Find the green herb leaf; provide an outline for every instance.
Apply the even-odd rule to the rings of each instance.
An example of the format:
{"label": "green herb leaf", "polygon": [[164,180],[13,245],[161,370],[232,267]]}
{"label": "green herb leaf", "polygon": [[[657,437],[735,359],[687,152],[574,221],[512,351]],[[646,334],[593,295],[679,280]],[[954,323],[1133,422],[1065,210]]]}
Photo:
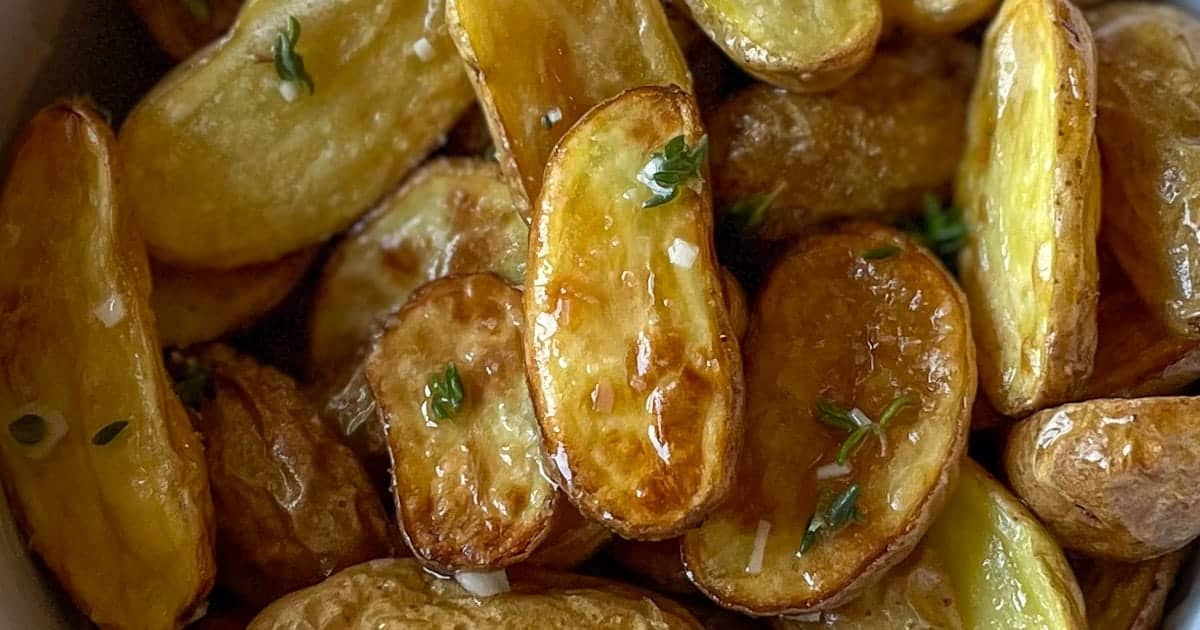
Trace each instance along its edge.
{"label": "green herb leaf", "polygon": [[873,421],[859,410],[848,410],[833,403],[823,400],[817,400],[818,420],[833,428],[845,431],[849,434],[837,450],[835,457],[836,464],[845,464],[871,434],[876,435],[883,443],[885,428],[900,410],[915,403],[915,399],[907,393],[894,399],[885,409],[878,422]]}
{"label": "green herb leaf", "polygon": [[669,140],[662,150],[653,153],[650,159],[638,174],[637,179],[651,190],[653,196],[642,204],[642,208],[651,208],[666,204],[678,197],[680,187],[699,176],[707,153],[708,145],[708,135],[703,136],[694,149],[689,148],[683,135],[679,135]]}
{"label": "green herb leaf", "polygon": [[894,257],[900,253],[901,249],[896,246],[882,246],[867,251],[861,254],[861,258],[865,260],[882,260]]}
{"label": "green herb leaf", "polygon": [[180,365],[171,371],[174,378],[173,390],[187,408],[199,412],[203,406],[204,402],[214,397],[215,393],[214,385],[209,371],[198,363],[194,358],[189,358]]}
{"label": "green herb leaf", "polygon": [[314,93],[315,87],[312,79],[305,69],[303,57],[294,50],[300,38],[301,28],[299,20],[293,16],[289,16],[286,29],[278,33],[272,48],[272,55],[276,72],[281,80],[300,83],[306,86],[310,94]]}
{"label": "green herb leaf", "polygon": [[858,500],[860,493],[860,485],[853,484],[831,498],[831,493],[823,491],[801,541],[798,553],[802,555],[810,550],[819,537],[831,535],[843,527],[852,520],[860,522],[864,519],[858,508]]}
{"label": "green herb leaf", "polygon": [[823,399],[817,400],[817,407],[819,412],[818,419],[834,428],[850,431],[855,430],[858,426],[856,422],[850,417],[848,410]]}
{"label": "green herb leaf", "polygon": [[100,429],[92,438],[92,444],[98,446],[103,446],[108,444],[114,440],[129,424],[129,420],[120,420],[111,423]]}
{"label": "green herb leaf", "polygon": [[426,388],[426,398],[429,408],[438,420],[446,420],[455,417],[463,406],[465,395],[462,382],[454,362],[449,362],[440,374],[433,374]]}
{"label": "green herb leaf", "polygon": [[910,222],[904,226],[906,230],[913,234],[927,247],[937,254],[951,271],[956,268],[956,255],[965,244],[968,233],[961,209],[951,206],[944,206],[938,197],[932,194],[925,195],[923,215],[919,223]]}
{"label": "green herb leaf", "polygon": [[752,238],[761,224],[766,212],[772,205],[784,188],[785,184],[781,182],[770,192],[752,195],[736,201],[722,209],[719,214],[720,218],[722,237],[740,242]]}
{"label": "green herb leaf", "polygon": [[36,445],[44,439],[47,429],[45,419],[39,415],[33,414],[25,414],[10,423],[9,428],[10,435],[19,443],[27,446]]}
{"label": "green herb leaf", "polygon": [[211,11],[207,0],[181,0],[182,4],[186,7],[190,14],[198,21],[205,22],[209,21],[211,15]]}

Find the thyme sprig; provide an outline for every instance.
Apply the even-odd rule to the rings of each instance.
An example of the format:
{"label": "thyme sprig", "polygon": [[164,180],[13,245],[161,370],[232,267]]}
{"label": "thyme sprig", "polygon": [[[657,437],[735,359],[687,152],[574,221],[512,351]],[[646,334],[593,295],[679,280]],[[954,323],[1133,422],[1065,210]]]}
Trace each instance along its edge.
{"label": "thyme sprig", "polygon": [[668,141],[661,151],[653,152],[650,159],[638,174],[637,179],[649,188],[653,194],[650,198],[643,202],[642,207],[647,209],[663,205],[675,199],[678,195],[680,187],[699,177],[708,148],[708,135],[703,136],[694,148],[689,147],[683,135],[678,135]]}
{"label": "thyme sprig", "polygon": [[913,396],[906,394],[895,398],[886,408],[878,421],[873,421],[859,409],[847,409],[825,400],[817,400],[818,419],[829,426],[846,431],[849,434],[838,449],[835,461],[839,464],[845,464],[849,457],[858,449],[868,436],[873,434],[879,438],[882,446],[886,448],[885,430],[898,411],[915,403]]}

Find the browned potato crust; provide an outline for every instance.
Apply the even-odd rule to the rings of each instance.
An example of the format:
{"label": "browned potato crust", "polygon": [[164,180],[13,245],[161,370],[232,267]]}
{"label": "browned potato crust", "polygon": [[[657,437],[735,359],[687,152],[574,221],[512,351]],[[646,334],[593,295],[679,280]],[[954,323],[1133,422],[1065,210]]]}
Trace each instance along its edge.
{"label": "browned potato crust", "polygon": [[291,591],[315,584],[334,572],[363,561],[391,555],[384,509],[362,466],[324,425],[290,378],[220,345],[204,348],[197,359],[211,370],[215,396],[203,405],[197,424],[205,439],[218,527],[218,554],[221,582],[244,600],[260,607]]}
{"label": "browned potato crust", "polygon": [[664,592],[682,594],[695,593],[695,588],[687,576],[680,555],[680,539],[670,539],[659,541],[635,541],[618,539],[606,552],[624,569],[645,581],[655,589]]}
{"label": "browned potato crust", "polygon": [[582,516],[577,509],[566,500],[560,499],[557,504],[548,535],[526,561],[527,564],[552,570],[563,571],[571,570],[584,563],[613,539],[612,533],[604,526]]}
{"label": "browned potato crust", "polygon": [[[720,273],[712,243],[712,211],[707,186],[680,187],[677,199],[653,208],[642,208],[652,192],[636,178],[653,154],[678,136],[690,147],[698,146],[703,132],[693,98],[678,88],[649,87],[630,90],[596,107],[563,138],[552,157],[534,214],[530,245],[525,297],[527,371],[546,450],[554,461],[565,492],[585,516],[604,523],[625,538],[666,539],[695,524],[722,499],[730,484],[741,435],[741,358],[723,298]],[[686,262],[671,251],[690,252]]]}
{"label": "browned potato crust", "polygon": [[162,50],[177,60],[185,59],[222,35],[233,22],[244,0],[129,0],[129,5],[144,23]]}
{"label": "browned potato crust", "polygon": [[749,310],[746,296],[741,284],[727,268],[721,267],[721,280],[725,304],[732,327],[739,340],[744,338],[749,325]]}
{"label": "browned potato crust", "polygon": [[919,209],[925,193],[947,189],[963,149],[966,103],[973,77],[977,53],[972,45],[948,38],[901,39],[882,46],[867,68],[834,92],[818,95],[794,94],[760,85],[750,87],[725,102],[711,117],[713,186],[718,208],[784,186],[765,217],[759,236],[773,240],[798,236],[817,223],[840,217],[889,218],[906,211]]}
{"label": "browned potato crust", "polygon": [[949,34],[956,33],[990,15],[999,3],[999,0],[883,0],[884,13],[886,18],[916,32],[928,34]]}
{"label": "browned potato crust", "polygon": [[1011,433],[1005,455],[1005,464],[1012,487],[1066,547],[1090,556],[1128,562],[1142,561],[1179,549],[1200,535],[1200,447],[1200,398],[1166,397],[1135,399],[1106,399],[1070,404],[1040,412],[1019,423]]}
{"label": "browned potato crust", "polygon": [[1181,565],[1187,557],[1189,547],[1154,559],[1132,564],[1093,559],[1078,559],[1072,563],[1085,599],[1090,630],[1153,630],[1160,627],[1165,603]]}
{"label": "browned potato crust", "polygon": [[115,138],[102,118],[83,102],[66,102],[40,111],[12,145],[11,166],[0,200],[0,378],[0,466],[8,501],[32,548],[83,612],[104,628],[136,630],[179,626],[204,600],[214,579],[212,506],[201,444],[169,383],[153,328],[148,262],[130,217],[119,204]]}
{"label": "browned potato crust", "polygon": [[[748,432],[739,465],[737,492],[699,528],[683,536],[683,560],[695,584],[721,605],[753,614],[790,614],[832,609],[847,602],[880,578],[911,551],[941,508],[964,451],[976,385],[975,362],[964,297],[942,265],[927,250],[893,229],[863,223],[803,240],[773,268],[759,296],[746,346]],[[907,394],[912,404],[897,410],[883,440],[872,436],[846,463],[849,470],[828,470],[847,433],[819,422],[818,401],[861,410],[877,421],[892,403]],[[820,494],[843,492],[853,482],[860,487],[857,504],[864,521],[822,536],[803,554],[798,553]],[[890,255],[879,260],[863,257],[882,248]]]}

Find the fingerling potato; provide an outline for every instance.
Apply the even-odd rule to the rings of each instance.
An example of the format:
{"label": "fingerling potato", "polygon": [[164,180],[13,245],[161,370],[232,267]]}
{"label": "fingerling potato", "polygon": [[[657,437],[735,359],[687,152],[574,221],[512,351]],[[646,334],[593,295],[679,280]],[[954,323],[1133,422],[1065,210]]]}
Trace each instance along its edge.
{"label": "fingerling potato", "polygon": [[1088,615],[1088,627],[1092,630],[1152,630],[1160,627],[1166,600],[1181,566],[1187,557],[1189,547],[1154,559],[1132,564],[1093,559],[1079,559],[1071,562],[1082,590]]}
{"label": "fingerling potato", "polygon": [[193,267],[231,268],[271,260],[325,240],[372,206],[435,147],[471,101],[471,90],[446,32],[441,12],[422,2],[378,3],[371,0],[254,0],[244,7],[225,38],[166,77],[129,114],[120,132],[127,196],[155,260]]}
{"label": "fingerling potato", "polygon": [[738,467],[737,490],[702,526],[683,535],[683,559],[693,583],[721,605],[757,615],[792,614],[832,609],[851,600],[906,557],[940,511],[965,448],[976,384],[974,355],[965,300],[953,280],[931,253],[893,228],[856,224],[800,241],[771,271],[758,299],[745,350],[747,376],[747,436]]}
{"label": "fingerling potato", "polygon": [[0,438],[0,465],[10,505],[32,548],[86,616],[101,627],[128,629],[179,627],[204,600],[214,579],[212,506],[201,446],[164,370],[150,309],[150,274],[145,252],[119,198],[115,139],[103,119],[84,103],[72,101],[48,107],[36,115],[12,146],[12,164],[0,201],[0,385],[0,418],[7,429]]}
{"label": "fingerling potato", "polygon": [[804,92],[828,90],[843,82],[860,69],[871,57],[882,28],[882,12],[879,0],[685,0],[694,19],[719,46],[746,72],[762,80],[787,89]]}
{"label": "fingerling potato", "polygon": [[[737,340],[724,304],[720,270],[713,251],[711,200],[704,182],[702,128],[693,98],[677,87],[649,87],[632,89],[592,109],[559,143],[547,169],[546,181],[534,210],[525,293],[526,367],[546,450],[554,461],[564,491],[586,517],[602,522],[625,538],[660,539],[672,537],[696,523],[721,500],[729,487],[741,432],[741,363]],[[682,160],[691,169],[690,181],[663,187],[650,171],[679,168]]]}
{"label": "fingerling potato", "polygon": [[691,80],[686,62],[666,20],[660,0],[446,0],[447,21],[496,142],[497,159],[506,176],[524,197],[527,211],[541,189],[544,170],[555,144],[594,105],[627,89],[647,85],[674,85],[691,90]]}
{"label": "fingerling potato", "polygon": [[886,18],[916,32],[926,34],[950,34],[958,32],[990,15],[999,3],[998,0],[883,0],[884,14]]}
{"label": "fingerling potato", "polygon": [[552,570],[565,571],[573,569],[587,561],[612,540],[612,533],[601,524],[588,520],[564,498],[560,498],[556,506],[549,533],[543,541],[526,560],[527,564]]}
{"label": "fingerling potato", "polygon": [[162,50],[178,61],[185,59],[222,35],[234,21],[243,0],[129,0],[129,5],[144,23]]}
{"label": "fingerling potato", "polygon": [[443,573],[493,571],[526,559],[549,532],[558,494],[545,469],[541,441],[522,365],[522,294],[493,274],[476,274],[437,280],[420,289],[398,313],[390,318],[366,363],[368,381],[387,430],[393,470],[393,493],[405,536],[416,557],[427,566]]}
{"label": "fingerling potato", "polygon": [[983,60],[970,105],[966,154],[959,167],[955,196],[970,232],[959,258],[960,277],[972,308],[974,335],[979,347],[981,384],[997,411],[1016,417],[1070,399],[1080,392],[1091,368],[1096,342],[1097,261],[1096,239],[1099,223],[1099,162],[1093,130],[1095,113],[1095,59],[1090,29],[1077,8],[1065,0],[1006,0],[991,25],[984,42]]}

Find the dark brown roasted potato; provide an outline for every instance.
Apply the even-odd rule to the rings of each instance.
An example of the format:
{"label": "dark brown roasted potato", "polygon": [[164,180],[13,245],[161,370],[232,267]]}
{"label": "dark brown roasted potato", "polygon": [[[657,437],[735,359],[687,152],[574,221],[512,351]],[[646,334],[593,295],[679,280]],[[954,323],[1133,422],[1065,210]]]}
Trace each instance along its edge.
{"label": "dark brown roasted potato", "polygon": [[169,55],[178,60],[187,58],[219,37],[230,27],[244,0],[129,0],[129,5],[144,23],[160,47]]}
{"label": "dark brown roasted potato", "polygon": [[1071,561],[1084,597],[1090,630],[1153,630],[1161,627],[1165,603],[1181,566],[1187,558],[1190,547],[1154,559],[1132,564],[1102,560],[1081,558]]}

